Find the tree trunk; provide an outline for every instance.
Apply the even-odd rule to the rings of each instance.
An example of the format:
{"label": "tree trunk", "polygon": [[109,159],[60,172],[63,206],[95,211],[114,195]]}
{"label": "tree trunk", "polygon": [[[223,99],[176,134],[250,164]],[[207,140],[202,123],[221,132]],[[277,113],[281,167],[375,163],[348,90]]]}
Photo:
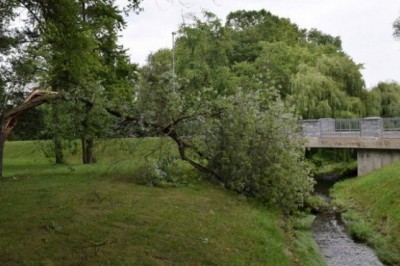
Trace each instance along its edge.
{"label": "tree trunk", "polygon": [[91,164],[95,163],[95,159],[93,155],[94,147],[94,139],[90,138],[88,139],[83,137],[81,140],[82,146],[82,160],[84,164]]}
{"label": "tree trunk", "polygon": [[91,104],[86,103],[85,108],[85,112],[84,117],[81,123],[82,127],[81,143],[82,145],[82,160],[83,164],[91,164],[95,163],[95,159],[93,155],[94,149],[94,140],[93,135],[90,129],[90,124],[91,122],[89,116],[90,112],[92,111],[93,105]]}
{"label": "tree trunk", "polygon": [[[174,140],[178,148],[178,151],[182,160],[187,162],[193,166],[194,168],[203,173],[208,175],[210,179],[214,182],[219,183],[223,183],[223,178],[211,169],[201,164],[196,162],[188,157],[187,157],[186,153],[186,149],[191,147],[190,145],[186,143],[181,139],[179,137],[177,133],[173,128],[169,127],[165,127],[162,132]],[[202,154],[196,150],[192,150],[196,153],[201,157],[204,158]]]}
{"label": "tree trunk", "polygon": [[53,141],[54,143],[55,159],[55,163],[58,164],[63,164],[65,162],[64,159],[62,147],[62,142],[60,136],[55,136],[59,134],[56,134],[54,137]]}
{"label": "tree trunk", "polygon": [[4,121],[1,122],[0,143],[0,181],[3,177],[3,167],[4,149],[5,140],[4,135]]}
{"label": "tree trunk", "polygon": [[0,118],[0,180],[3,176],[3,170],[4,148],[5,142],[11,132],[15,126],[21,113],[26,110],[42,104],[46,101],[45,95],[57,95],[54,93],[50,93],[46,91],[33,90],[23,103],[16,107],[5,113],[1,111]]}
{"label": "tree trunk", "polygon": [[59,112],[58,101],[54,101],[52,104],[52,110],[53,136],[54,147],[55,155],[55,163],[57,164],[61,164],[65,163],[64,158],[62,146],[62,141],[59,130],[60,121]]}

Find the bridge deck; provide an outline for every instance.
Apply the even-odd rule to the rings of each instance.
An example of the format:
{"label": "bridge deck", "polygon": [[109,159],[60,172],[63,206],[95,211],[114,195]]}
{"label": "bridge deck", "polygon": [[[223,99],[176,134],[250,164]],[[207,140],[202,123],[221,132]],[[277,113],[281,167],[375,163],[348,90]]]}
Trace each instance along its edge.
{"label": "bridge deck", "polygon": [[307,146],[311,148],[347,148],[370,149],[383,149],[400,150],[400,118],[390,118],[370,117],[372,118],[354,119],[334,119],[326,118],[315,120],[305,120],[301,121],[303,137],[308,141]]}
{"label": "bridge deck", "polygon": [[367,149],[371,149],[400,150],[400,138],[374,138],[352,137],[310,137],[304,136],[307,142],[305,147],[314,148],[348,148]]}

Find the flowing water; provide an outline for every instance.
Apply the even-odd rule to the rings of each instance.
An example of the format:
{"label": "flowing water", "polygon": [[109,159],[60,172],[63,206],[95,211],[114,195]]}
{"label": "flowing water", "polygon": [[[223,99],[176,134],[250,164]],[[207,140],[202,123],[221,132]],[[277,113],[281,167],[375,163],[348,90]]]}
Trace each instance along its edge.
{"label": "flowing water", "polygon": [[[372,250],[368,247],[362,244],[356,243],[347,235],[345,226],[340,217],[340,214],[331,211],[327,211],[318,214],[312,226],[312,233],[321,251],[324,255],[329,265],[342,266],[353,266],[358,265],[362,266],[383,265],[378,259]],[[317,194],[323,197],[328,201],[330,200],[329,195],[329,190],[338,179],[336,176],[321,176],[320,177],[316,177],[317,183],[315,187],[316,194]]]}

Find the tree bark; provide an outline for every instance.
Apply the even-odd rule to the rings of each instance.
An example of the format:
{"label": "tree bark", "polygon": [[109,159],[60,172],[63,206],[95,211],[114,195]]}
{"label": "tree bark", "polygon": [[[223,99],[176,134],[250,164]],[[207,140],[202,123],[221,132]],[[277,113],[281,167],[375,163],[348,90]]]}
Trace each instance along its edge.
{"label": "tree bark", "polygon": [[[165,135],[166,135],[173,139],[173,140],[176,144],[178,148],[179,153],[182,160],[187,162],[199,171],[209,176],[210,179],[214,182],[219,183],[223,183],[223,178],[211,169],[207,167],[196,162],[188,157],[187,158],[186,152],[187,148],[192,148],[189,144],[185,143],[178,135],[176,131],[172,128],[170,127],[166,127],[162,130]],[[199,156],[204,158],[204,156],[200,153],[194,149],[192,150],[197,153]]]}
{"label": "tree bark", "polygon": [[0,130],[1,128],[0,137],[0,181],[3,177],[3,167],[4,149],[5,140],[4,135],[4,121],[2,117],[1,121]]}
{"label": "tree bark", "polygon": [[94,148],[94,139],[90,138],[85,138],[84,136],[81,140],[82,146],[82,160],[84,164],[92,164],[96,162],[93,154]]}
{"label": "tree bark", "polygon": [[55,159],[55,163],[58,164],[62,164],[66,161],[64,161],[64,157],[62,147],[62,141],[60,137],[58,136],[54,136],[53,143],[54,143]]}
{"label": "tree bark", "polygon": [[91,164],[95,163],[95,159],[93,154],[94,150],[94,139],[90,131],[89,126],[91,122],[89,118],[89,115],[94,105],[92,104],[88,104],[86,103],[85,107],[85,111],[84,118],[81,123],[82,129],[81,141],[82,147],[82,160],[83,164]]}
{"label": "tree bark", "polygon": [[65,163],[62,144],[62,141],[59,130],[60,120],[59,113],[59,109],[57,101],[52,102],[52,113],[53,133],[53,138],[55,157],[55,163],[57,164],[61,164]]}

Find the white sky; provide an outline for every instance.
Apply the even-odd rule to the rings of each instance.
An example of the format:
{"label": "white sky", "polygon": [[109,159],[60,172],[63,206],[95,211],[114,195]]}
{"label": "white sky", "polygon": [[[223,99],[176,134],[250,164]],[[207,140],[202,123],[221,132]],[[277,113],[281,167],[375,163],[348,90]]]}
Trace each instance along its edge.
{"label": "white sky", "polygon": [[183,20],[182,15],[189,12],[200,16],[203,9],[214,13],[223,20],[229,12],[239,10],[259,10],[263,8],[280,17],[288,18],[302,28],[316,28],[324,32],[341,38],[344,51],[351,56],[356,63],[360,63],[364,65],[362,72],[368,89],[382,81],[400,81],[400,41],[396,41],[393,36],[393,29],[392,25],[396,18],[400,16],[400,0],[240,0],[144,0],[141,6],[145,9],[138,15],[131,15],[128,19],[128,26],[122,34],[122,44],[129,49],[132,61],[143,65],[149,53],[154,52],[161,48],[172,48],[172,32],[177,30]]}

